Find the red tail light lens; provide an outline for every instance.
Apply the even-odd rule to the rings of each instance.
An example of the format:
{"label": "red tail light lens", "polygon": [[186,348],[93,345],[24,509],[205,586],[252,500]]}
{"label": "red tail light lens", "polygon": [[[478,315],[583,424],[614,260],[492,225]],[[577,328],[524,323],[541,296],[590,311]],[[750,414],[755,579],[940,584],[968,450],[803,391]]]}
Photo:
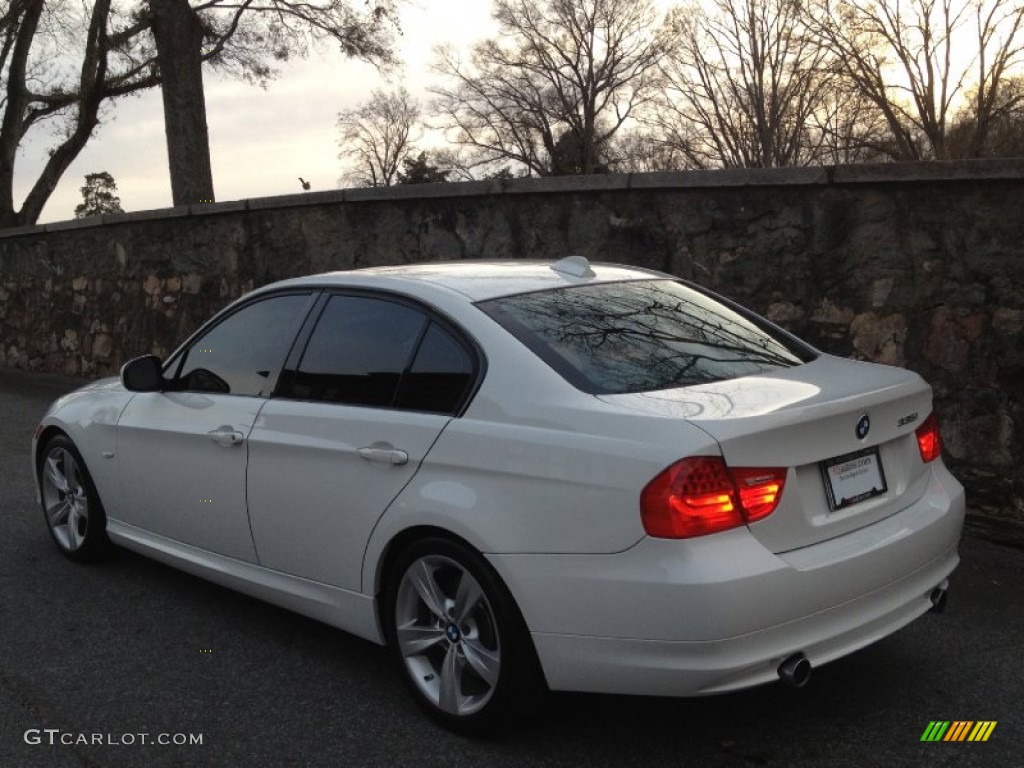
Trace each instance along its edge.
{"label": "red tail light lens", "polygon": [[730,474],[737,488],[747,522],[752,522],[768,516],[775,510],[781,497],[786,477],[786,470],[782,468],[761,469],[745,468],[730,469]]}
{"label": "red tail light lens", "polygon": [[785,468],[747,468],[729,469],[721,457],[691,457],[677,462],[656,476],[643,490],[640,501],[642,522],[649,535],[662,538],[686,538],[705,535],[734,528],[766,517],[773,512],[781,498],[786,475]]}
{"label": "red tail light lens", "polygon": [[937,417],[934,410],[915,431],[916,436],[922,460],[926,463],[933,461],[941,456],[942,444]]}

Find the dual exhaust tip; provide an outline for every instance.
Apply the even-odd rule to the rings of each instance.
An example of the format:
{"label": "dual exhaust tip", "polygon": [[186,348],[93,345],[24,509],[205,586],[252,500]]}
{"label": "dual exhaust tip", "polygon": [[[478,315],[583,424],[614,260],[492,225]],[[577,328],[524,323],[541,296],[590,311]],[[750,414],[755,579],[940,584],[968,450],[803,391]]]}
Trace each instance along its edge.
{"label": "dual exhaust tip", "polygon": [[[810,678],[812,670],[812,665],[803,652],[798,652],[786,658],[777,669],[777,673],[781,681],[795,688],[800,688],[806,685]],[[940,613],[944,611],[947,601],[947,589],[944,585],[933,589],[929,596],[932,605],[930,611]]]}

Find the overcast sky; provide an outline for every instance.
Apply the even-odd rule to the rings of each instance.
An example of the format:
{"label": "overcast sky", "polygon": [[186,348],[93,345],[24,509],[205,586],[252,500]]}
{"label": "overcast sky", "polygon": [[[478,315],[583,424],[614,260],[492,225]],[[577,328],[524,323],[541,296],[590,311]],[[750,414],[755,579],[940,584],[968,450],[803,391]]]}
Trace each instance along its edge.
{"label": "overcast sky", "polygon": [[[338,156],[336,114],[365,100],[373,89],[387,84],[372,66],[348,60],[333,49],[290,63],[266,90],[204,72],[205,91],[215,190],[218,202],[300,192],[299,175],[311,183],[313,191],[337,188],[342,169]],[[106,171],[114,176],[123,208],[128,211],[167,207],[171,202],[160,90],[152,89],[141,95],[120,100],[59,183],[40,219],[40,223],[70,219],[82,199],[80,191],[86,173]],[[465,45],[492,32],[489,0],[414,0],[402,12],[399,45],[405,68],[392,79],[419,96],[428,78],[432,47],[440,42]],[[21,151],[16,169],[15,197],[18,206],[40,170],[50,137],[41,132]]]}

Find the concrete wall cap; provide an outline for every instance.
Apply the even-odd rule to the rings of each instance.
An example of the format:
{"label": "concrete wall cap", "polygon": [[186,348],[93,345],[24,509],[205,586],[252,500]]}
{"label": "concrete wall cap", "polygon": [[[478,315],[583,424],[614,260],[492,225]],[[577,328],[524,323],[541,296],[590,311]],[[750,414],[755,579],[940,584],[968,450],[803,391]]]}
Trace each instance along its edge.
{"label": "concrete wall cap", "polygon": [[502,180],[503,186],[502,191],[507,194],[550,194],[564,192],[599,191],[615,191],[629,189],[631,174],[600,174],[588,176],[559,176],[539,178],[529,178]]}
{"label": "concrete wall cap", "polygon": [[480,197],[504,195],[618,191],[630,189],[679,189],[683,190],[736,188],[760,186],[795,186],[904,183],[917,181],[946,182],[987,180],[1024,181],[1024,158],[986,158],[967,160],[756,169],[727,168],[723,169],[486,180],[369,188],[340,189],[139,211],[34,225],[0,229],[0,238],[6,238],[124,223],[233,212],[373,201]]}
{"label": "concrete wall cap", "polygon": [[477,181],[469,181],[397,185],[389,187],[365,187],[346,190],[347,200],[351,202],[387,200],[418,199],[434,199],[458,197],[477,197],[498,194],[502,191],[500,185],[495,184],[493,180],[481,180]]}
{"label": "concrete wall cap", "polygon": [[230,201],[210,203],[200,203],[192,204],[188,206],[189,215],[199,216],[239,211],[245,211],[248,207],[246,199],[245,200]]}
{"label": "concrete wall cap", "polygon": [[246,209],[251,210],[258,210],[335,203],[347,201],[347,190],[330,190],[321,192],[306,192],[259,198],[250,198],[245,201]]}
{"label": "concrete wall cap", "polygon": [[829,183],[828,171],[823,167],[794,167],[792,168],[748,169],[735,168],[706,170],[649,172],[631,174],[630,189],[680,188],[686,189],[761,186],[820,185]]}
{"label": "concrete wall cap", "polygon": [[866,164],[835,166],[831,167],[831,182],[835,184],[870,183],[878,184],[923,181],[952,181],[965,180],[976,181],[984,179],[1001,180],[1024,180],[1024,158],[986,158],[982,159],[951,161],[931,161]]}
{"label": "concrete wall cap", "polygon": [[154,209],[104,215],[102,218],[105,225],[116,224],[183,217],[189,215],[189,206],[183,205],[168,208]]}
{"label": "concrete wall cap", "polygon": [[7,238],[27,235],[42,234],[46,232],[46,227],[43,225],[26,225],[24,226],[13,227],[4,229],[0,229],[0,238]]}
{"label": "concrete wall cap", "polygon": [[88,217],[68,220],[50,223],[43,225],[44,230],[48,232],[53,231],[57,231],[89,228],[102,226],[103,222],[103,215],[97,215]]}

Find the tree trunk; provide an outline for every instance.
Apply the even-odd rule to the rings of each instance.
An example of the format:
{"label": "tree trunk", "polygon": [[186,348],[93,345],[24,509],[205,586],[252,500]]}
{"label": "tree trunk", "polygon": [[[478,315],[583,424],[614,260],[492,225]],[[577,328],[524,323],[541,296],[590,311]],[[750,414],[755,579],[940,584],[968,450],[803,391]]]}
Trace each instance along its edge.
{"label": "tree trunk", "polygon": [[10,227],[28,223],[14,209],[13,195],[14,171],[17,150],[23,136],[23,120],[30,96],[26,83],[26,69],[30,49],[44,4],[43,0],[32,0],[25,9],[11,53],[5,92],[0,97],[6,103],[0,131],[0,227]]}
{"label": "tree trunk", "polygon": [[64,173],[81,152],[99,122],[98,116],[103,97],[109,47],[107,29],[111,0],[95,0],[89,26],[79,84],[77,114],[73,127],[64,142],[52,150],[42,172],[26,197],[20,214],[25,223],[35,223]]}
{"label": "tree trunk", "polygon": [[152,27],[162,79],[162,92],[173,205],[181,205],[214,201],[213,185],[201,65],[202,27],[199,19],[186,0],[148,0],[152,16]]}

